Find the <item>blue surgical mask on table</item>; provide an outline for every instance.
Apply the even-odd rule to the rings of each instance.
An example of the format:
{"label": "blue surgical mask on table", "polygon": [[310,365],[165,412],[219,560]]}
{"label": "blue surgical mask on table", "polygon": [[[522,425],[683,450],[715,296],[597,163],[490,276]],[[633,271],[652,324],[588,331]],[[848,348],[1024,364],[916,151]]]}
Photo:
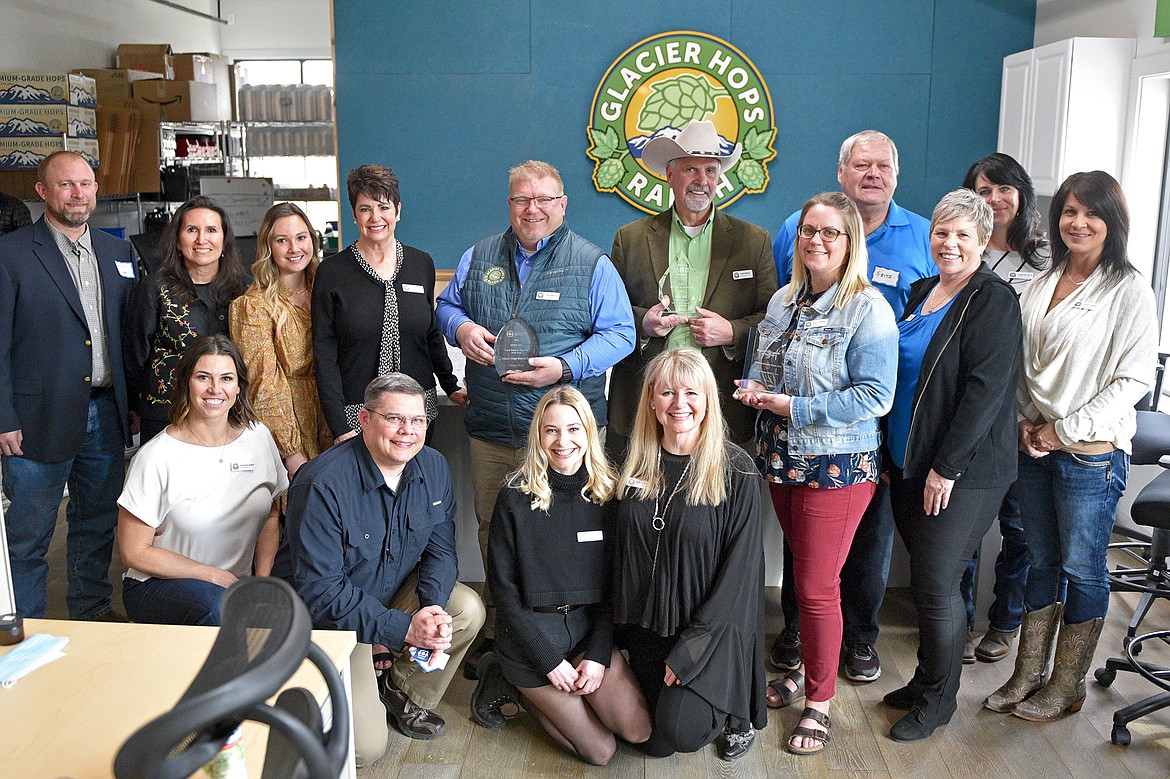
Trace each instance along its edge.
{"label": "blue surgical mask on table", "polygon": [[64,656],[62,649],[69,639],[65,637],[58,637],[47,634],[34,634],[0,658],[0,686],[10,687],[23,677],[35,669]]}

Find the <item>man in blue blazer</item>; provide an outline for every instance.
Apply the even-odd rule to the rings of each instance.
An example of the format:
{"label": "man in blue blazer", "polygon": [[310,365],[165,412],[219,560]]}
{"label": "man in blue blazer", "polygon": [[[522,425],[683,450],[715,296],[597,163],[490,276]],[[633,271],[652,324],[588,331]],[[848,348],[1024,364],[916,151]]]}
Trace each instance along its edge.
{"label": "man in blue blazer", "polygon": [[136,276],[131,244],[88,227],[87,221],[96,206],[97,182],[85,159],[73,152],[56,152],[40,164],[36,190],[45,203],[46,215],[36,223],[0,237],[0,452],[3,464],[3,489],[11,504],[5,518],[17,611],[27,617],[41,617],[45,613],[48,566],[46,559],[65,485],[69,487],[67,556],[69,613],[73,619],[113,619],[109,571],[124,472],[123,452],[131,436],[121,350],[121,318],[128,291]]}

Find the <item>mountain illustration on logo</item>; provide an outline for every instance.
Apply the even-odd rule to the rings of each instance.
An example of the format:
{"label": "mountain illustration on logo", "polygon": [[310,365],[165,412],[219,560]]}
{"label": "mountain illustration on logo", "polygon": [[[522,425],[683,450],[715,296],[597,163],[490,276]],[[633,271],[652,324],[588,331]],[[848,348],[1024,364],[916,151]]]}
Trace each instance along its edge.
{"label": "mountain illustration on logo", "polygon": [[18,104],[33,103],[50,103],[54,102],[52,95],[49,91],[25,84],[15,84],[9,88],[0,91],[0,103]]}
{"label": "mountain illustration on logo", "polygon": [[0,156],[0,169],[9,168],[35,168],[44,160],[46,155],[40,154],[36,152],[25,150],[19,150]]}
{"label": "mountain illustration on logo", "polygon": [[75,137],[96,138],[96,129],[86,122],[79,118],[75,118],[69,122],[68,130],[68,134]]}
{"label": "mountain illustration on logo", "polygon": [[48,124],[23,117],[15,117],[0,125],[0,135],[9,136],[25,136],[48,135],[54,134]]}
{"label": "mountain illustration on logo", "polygon": [[75,105],[86,107],[96,107],[96,101],[90,93],[79,87],[73,87],[70,91],[70,102]]}
{"label": "mountain illustration on logo", "polygon": [[[636,159],[640,159],[645,145],[655,138],[664,137],[675,140],[682,130],[668,125],[650,135],[637,136],[628,140],[628,144],[632,156]],[[723,155],[730,155],[734,150],[736,144],[719,134],[720,150]]]}

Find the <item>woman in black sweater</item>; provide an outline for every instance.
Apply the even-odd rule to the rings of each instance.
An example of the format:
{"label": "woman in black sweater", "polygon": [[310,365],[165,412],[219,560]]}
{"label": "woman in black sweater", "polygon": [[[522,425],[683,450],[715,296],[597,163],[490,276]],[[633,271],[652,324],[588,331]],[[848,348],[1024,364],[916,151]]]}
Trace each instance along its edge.
{"label": "woman in black sweater", "polygon": [[519,689],[522,701],[555,740],[582,759],[596,765],[606,765],[616,750],[615,735],[631,743],[643,743],[651,733],[646,703],[622,654],[614,647],[610,601],[612,506],[607,506],[617,482],[600,445],[595,417],[582,393],[569,386],[557,386],[544,395],[535,410],[523,462],[502,487],[494,509],[489,542],[488,584],[499,613],[494,652],[485,653],[478,666],[480,681],[471,698],[471,714],[478,723],[492,729],[505,725],[500,709]]}
{"label": "woman in black sweater", "polygon": [[360,238],[343,251],[324,260],[316,272],[311,303],[314,358],[317,386],[327,425],[337,443],[358,433],[357,417],[367,384],[376,376],[392,372],[402,372],[418,381],[426,391],[427,419],[432,422],[437,414],[436,377],[452,401],[466,406],[466,390],[459,387],[434,315],[435,266],[429,254],[405,245],[395,238],[395,228],[402,212],[398,179],[391,169],[380,165],[361,165],[347,175],[348,194]]}

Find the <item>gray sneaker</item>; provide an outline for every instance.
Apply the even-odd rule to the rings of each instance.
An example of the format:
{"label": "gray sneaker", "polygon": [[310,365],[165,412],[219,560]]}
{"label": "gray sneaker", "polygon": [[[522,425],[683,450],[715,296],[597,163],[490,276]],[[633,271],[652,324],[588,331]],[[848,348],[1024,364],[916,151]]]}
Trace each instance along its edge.
{"label": "gray sneaker", "polygon": [[862,683],[868,683],[877,680],[881,674],[880,660],[873,646],[866,644],[854,644],[846,647],[845,652],[845,676],[852,681]]}
{"label": "gray sneaker", "polygon": [[438,714],[414,704],[392,679],[390,670],[388,668],[379,678],[378,682],[380,699],[399,731],[412,739],[429,740],[437,737],[445,731],[445,722]]}

